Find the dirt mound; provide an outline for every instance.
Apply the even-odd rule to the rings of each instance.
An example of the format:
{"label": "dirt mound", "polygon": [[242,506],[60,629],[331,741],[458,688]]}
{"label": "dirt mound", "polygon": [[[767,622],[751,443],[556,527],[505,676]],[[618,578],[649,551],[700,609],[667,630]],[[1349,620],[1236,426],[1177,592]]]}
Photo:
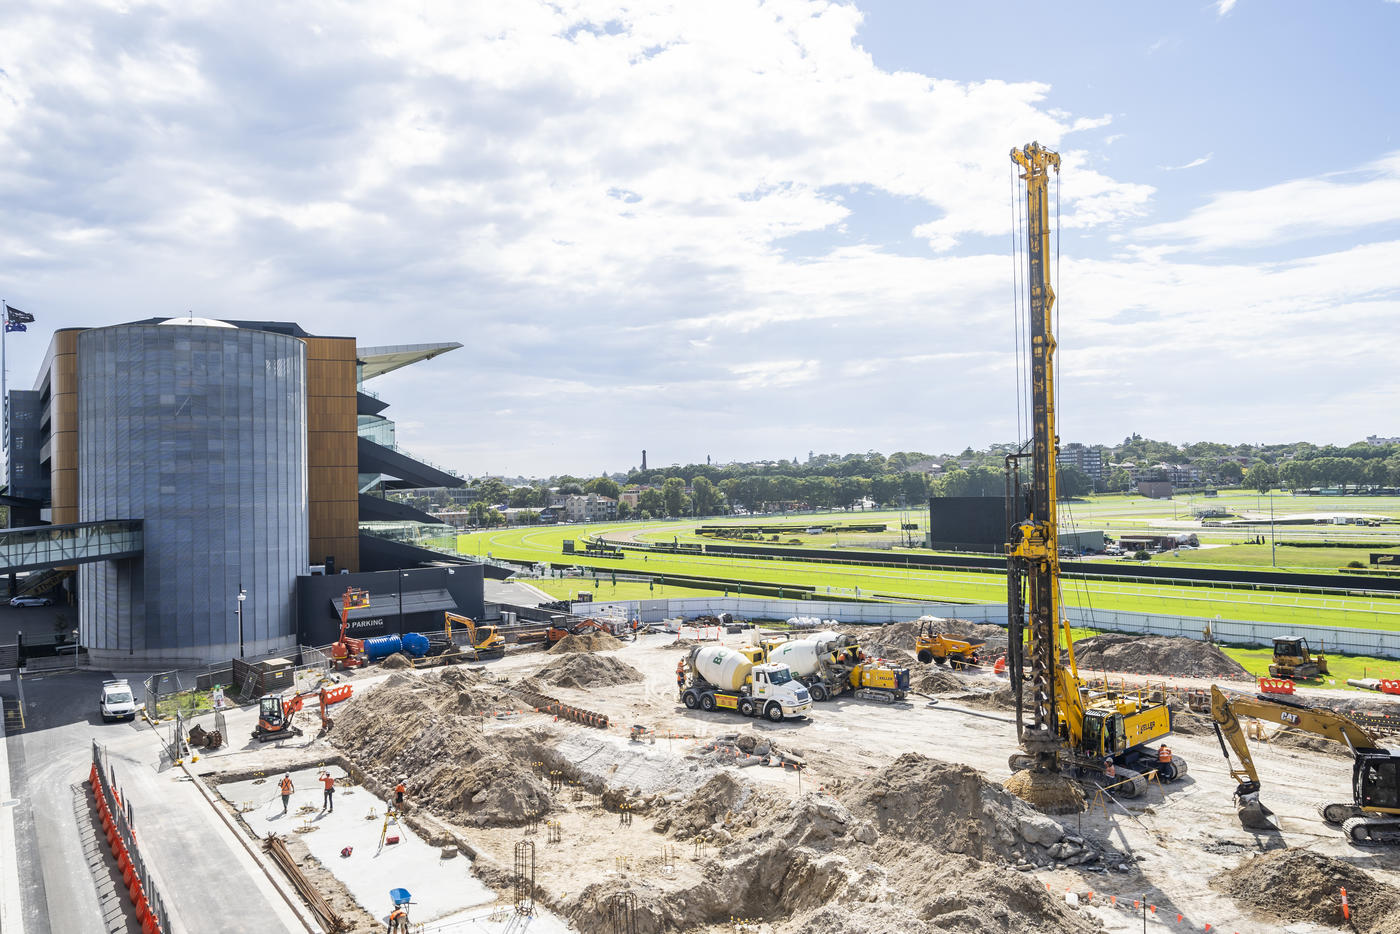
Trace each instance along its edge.
{"label": "dirt mound", "polygon": [[1312,752],[1344,758],[1351,758],[1351,753],[1345,744],[1334,742],[1319,736],[1286,729],[1277,729],[1269,737],[1269,744],[1277,749],[1296,750]]}
{"label": "dirt mound", "polygon": [[1007,642],[1006,630],[1000,626],[974,623],[961,619],[926,616],[916,620],[888,624],[880,628],[868,641],[873,644],[884,645],[907,650],[913,650],[921,625],[927,623],[933,632],[987,643],[979,652],[983,657],[1004,653]]}
{"label": "dirt mound", "polygon": [[610,634],[599,630],[593,630],[585,633],[568,635],[554,644],[548,651],[551,654],[559,655],[575,653],[586,653],[617,650],[623,646],[622,642]]}
{"label": "dirt mound", "polygon": [[538,739],[526,730],[492,732],[489,737],[482,733],[478,711],[516,706],[516,702],[491,683],[463,668],[446,668],[438,676],[413,677],[399,671],[349,704],[338,714],[331,740],[386,791],[406,774],[410,801],[455,822],[483,825],[516,824],[542,815],[549,809],[549,789],[530,766]]}
{"label": "dirt mound", "polygon": [[645,681],[644,675],[640,671],[615,657],[576,653],[565,655],[540,669],[534,677],[542,682],[560,687],[583,689],[618,685]]}
{"label": "dirt mound", "polygon": [[969,691],[965,693],[953,695],[945,699],[955,703],[976,709],[992,711],[1010,711],[1015,709],[1015,700],[1011,685],[1002,685],[990,691]]}
{"label": "dirt mound", "polygon": [[653,828],[657,832],[689,841],[698,835],[714,838],[729,839],[737,830],[754,828],[765,822],[775,809],[775,799],[766,792],[760,792],[752,782],[729,771],[720,771],[694,792],[677,801],[661,806]]}
{"label": "dirt mound", "polygon": [[965,691],[967,686],[959,676],[944,668],[930,666],[926,668],[917,668],[911,674],[911,689],[916,692],[930,694],[957,692]]}
{"label": "dirt mound", "polygon": [[686,638],[679,638],[674,641],[664,646],[665,649],[687,649],[701,644],[699,641]]}
{"label": "dirt mound", "polygon": [[392,654],[384,658],[380,663],[380,667],[387,669],[406,669],[412,667],[412,661],[408,656],[400,652]]}
{"label": "dirt mound", "polygon": [[875,643],[863,643],[862,648],[867,656],[882,659],[897,667],[907,667],[912,670],[918,668],[919,664],[912,653],[890,645]]}
{"label": "dirt mound", "polygon": [[1247,670],[1212,644],[1187,638],[1106,633],[1077,641],[1074,645],[1075,659],[1082,674],[1089,675],[1096,669],[1152,675],[1209,678],[1226,678],[1254,681]]}
{"label": "dirt mound", "polygon": [[1171,714],[1172,731],[1181,735],[1194,736],[1204,736],[1214,734],[1213,723],[1209,715],[1199,713],[1186,709],[1172,709]]}
{"label": "dirt mound", "polygon": [[1307,922],[1338,927],[1348,927],[1341,914],[1339,888],[1346,888],[1352,916],[1350,927],[1364,934],[1400,934],[1400,915],[1394,908],[1400,901],[1400,888],[1379,881],[1364,871],[1346,862],[1305,849],[1284,849],[1253,855],[1215,879],[1211,884],[1232,896],[1237,903],[1266,917],[1288,923]]}

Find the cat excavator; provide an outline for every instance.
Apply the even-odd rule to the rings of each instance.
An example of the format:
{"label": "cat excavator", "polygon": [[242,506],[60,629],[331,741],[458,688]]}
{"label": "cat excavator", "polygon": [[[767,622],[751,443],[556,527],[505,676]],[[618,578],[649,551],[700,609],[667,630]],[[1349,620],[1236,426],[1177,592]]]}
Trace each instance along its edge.
{"label": "cat excavator", "polygon": [[[1319,813],[1328,823],[1339,827],[1350,842],[1361,845],[1400,845],[1400,757],[1377,745],[1377,737],[1345,716],[1326,708],[1314,707],[1280,696],[1228,694],[1211,685],[1211,717],[1232,778],[1238,782],[1234,795],[1238,817],[1245,828],[1267,830],[1277,828],[1272,811],[1259,800],[1261,785],[1239,717],[1243,716],[1277,723],[1291,729],[1317,735],[1348,746],[1353,756],[1352,802],[1323,804]],[[1231,766],[1231,749],[1240,763],[1239,769]]]}
{"label": "cat excavator", "polygon": [[1009,646],[1007,660],[1015,700],[1017,735],[1023,750],[1011,756],[1008,764],[1026,780],[1015,785],[1031,804],[1050,813],[1068,813],[1083,808],[1082,792],[1068,789],[1059,776],[1097,783],[1121,797],[1136,797],[1147,790],[1147,773],[1155,770],[1161,782],[1172,782],[1186,773],[1186,763],[1160,742],[1172,731],[1168,706],[1145,691],[1092,691],[1079,679],[1069,623],[1063,614],[1058,547],[1057,472],[1055,294],[1048,277],[1051,257],[1049,180],[1060,168],[1060,155],[1033,142],[1009,153],[1024,183],[1027,236],[1024,301],[1029,325],[1026,384],[1028,389],[1031,436],[1027,447],[1006,457],[1006,515],[1011,524],[1007,554]]}

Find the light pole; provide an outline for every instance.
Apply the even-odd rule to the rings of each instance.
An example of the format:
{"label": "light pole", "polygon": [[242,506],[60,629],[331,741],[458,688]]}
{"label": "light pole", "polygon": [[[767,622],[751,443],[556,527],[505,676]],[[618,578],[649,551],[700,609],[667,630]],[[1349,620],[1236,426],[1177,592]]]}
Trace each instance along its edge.
{"label": "light pole", "polygon": [[1271,566],[1276,567],[1276,542],[1275,525],[1274,502],[1272,489],[1269,494],[1270,500],[1271,530]]}
{"label": "light pole", "polygon": [[237,607],[240,659],[244,658],[245,654],[243,616],[243,604],[247,597],[246,589],[241,588],[237,596]]}

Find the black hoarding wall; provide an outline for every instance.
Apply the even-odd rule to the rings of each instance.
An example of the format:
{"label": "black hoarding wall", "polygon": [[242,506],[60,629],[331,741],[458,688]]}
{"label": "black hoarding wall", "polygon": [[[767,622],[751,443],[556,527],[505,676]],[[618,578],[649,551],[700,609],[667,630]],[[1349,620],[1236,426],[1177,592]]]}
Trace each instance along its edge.
{"label": "black hoarding wall", "polygon": [[1008,527],[1004,498],[990,497],[935,497],[930,499],[930,537],[934,548],[943,549],[1001,552],[1008,538]]}
{"label": "black hoarding wall", "polygon": [[337,602],[348,588],[367,590],[371,600],[369,609],[352,611],[348,634],[359,639],[411,631],[434,632],[442,630],[446,609],[479,621],[484,614],[483,574],[481,565],[461,565],[450,568],[422,568],[329,575],[301,576],[297,579],[298,638],[301,644],[319,646],[335,642],[339,635],[340,621]]}

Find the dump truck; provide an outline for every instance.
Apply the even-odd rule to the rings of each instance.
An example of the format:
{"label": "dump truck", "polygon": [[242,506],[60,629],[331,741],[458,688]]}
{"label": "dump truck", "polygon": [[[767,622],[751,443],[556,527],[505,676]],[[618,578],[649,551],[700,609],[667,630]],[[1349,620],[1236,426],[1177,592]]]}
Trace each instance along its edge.
{"label": "dump truck", "polygon": [[1268,669],[1271,677],[1295,680],[1306,680],[1316,678],[1320,675],[1329,673],[1328,662],[1320,647],[1318,652],[1312,653],[1305,638],[1294,636],[1287,637],[1274,637],[1273,642],[1274,649],[1272,662]]}
{"label": "dump truck", "polygon": [[954,669],[980,664],[978,651],[985,645],[985,641],[978,641],[968,638],[963,638],[936,631],[932,618],[920,619],[920,628],[915,640],[915,653],[918,661],[924,664],[934,663],[939,665],[950,664]]}
{"label": "dump truck", "polygon": [[763,716],[774,722],[807,715],[812,706],[811,695],[794,677],[786,664],[764,662],[762,649],[758,647],[741,650],[710,646],[697,646],[688,654],[687,663],[690,679],[681,696],[687,708],[709,711],[718,709],[733,710],[745,716]]}
{"label": "dump truck", "polygon": [[796,678],[808,688],[813,701],[823,701],[853,691],[859,698],[887,702],[905,698],[909,689],[909,672],[907,668],[896,667],[881,659],[867,657],[855,637],[831,631],[824,631],[793,640],[769,639],[760,643],[764,659],[769,662],[786,664]]}

